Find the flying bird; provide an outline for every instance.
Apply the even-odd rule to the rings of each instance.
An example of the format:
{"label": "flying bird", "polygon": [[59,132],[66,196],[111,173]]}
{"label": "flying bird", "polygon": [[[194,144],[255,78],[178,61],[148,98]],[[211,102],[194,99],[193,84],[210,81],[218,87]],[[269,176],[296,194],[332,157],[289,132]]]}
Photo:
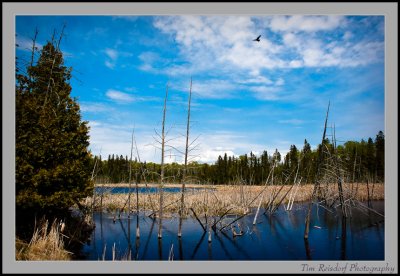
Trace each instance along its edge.
{"label": "flying bird", "polygon": [[259,35],[256,39],[252,40],[255,41],[260,42],[260,39],[261,35]]}

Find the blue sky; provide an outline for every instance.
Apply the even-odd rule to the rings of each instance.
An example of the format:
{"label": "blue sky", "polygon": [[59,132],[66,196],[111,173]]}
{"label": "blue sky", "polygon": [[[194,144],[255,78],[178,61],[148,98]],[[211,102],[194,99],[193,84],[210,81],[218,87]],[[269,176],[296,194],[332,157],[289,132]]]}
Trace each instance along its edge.
{"label": "blue sky", "polygon": [[[384,16],[374,16],[200,16],[49,16],[16,16],[17,43],[21,46],[16,50],[19,57],[28,61],[35,27],[39,29],[38,46],[44,45],[55,29],[59,32],[65,22],[66,27],[61,49],[65,55],[65,64],[73,68],[72,95],[78,99],[83,119],[90,122],[90,148],[93,154],[101,154],[105,159],[109,154],[130,155],[131,137],[133,126],[141,160],[160,162],[160,154],[155,139],[156,131],[160,133],[164,97],[167,84],[169,88],[166,121],[170,146],[184,150],[188,94],[191,76],[193,80],[191,139],[197,147],[192,152],[192,160],[203,162],[214,162],[220,154],[239,155],[251,152],[259,154],[266,149],[270,155],[277,149],[284,155],[293,143],[301,150],[305,138],[314,149],[321,139],[327,106],[331,102],[329,125],[335,125],[337,141],[374,139],[379,130],[384,131]],[[167,152],[167,161],[182,162],[183,155],[171,148]],[[252,41],[261,34],[260,42]]]}

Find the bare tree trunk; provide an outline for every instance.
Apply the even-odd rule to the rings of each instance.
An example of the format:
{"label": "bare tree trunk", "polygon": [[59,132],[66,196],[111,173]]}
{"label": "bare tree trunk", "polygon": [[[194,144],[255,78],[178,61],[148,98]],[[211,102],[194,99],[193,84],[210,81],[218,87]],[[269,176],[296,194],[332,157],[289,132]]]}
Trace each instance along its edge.
{"label": "bare tree trunk", "polygon": [[52,81],[54,82],[52,76],[57,54],[59,54],[56,52],[58,52],[61,41],[64,34],[64,30],[66,26],[64,24],[59,38],[59,39],[57,43],[57,47],[56,47],[52,64],[49,77],[46,94],[45,100],[42,109],[44,113],[44,109],[47,103],[49,90],[50,90],[50,85]]}
{"label": "bare tree trunk", "polygon": [[131,207],[130,203],[131,191],[131,186],[132,168],[132,163],[133,145],[133,140],[134,130],[132,131],[131,146],[131,152],[129,164],[129,183],[128,200],[128,219],[130,219],[130,215]]}
{"label": "bare tree trunk", "polygon": [[257,217],[259,213],[260,208],[263,198],[264,195],[263,194],[258,205],[258,207],[253,221],[253,225],[257,224],[256,223]]}
{"label": "bare tree trunk", "polygon": [[335,129],[335,125],[334,128],[333,140],[334,150],[334,158],[336,170],[338,186],[339,194],[339,199],[341,206],[342,213],[342,217],[347,217],[346,209],[344,204],[343,191],[342,183],[342,179],[340,176],[339,166],[337,158],[336,147]]}
{"label": "bare tree trunk", "polygon": [[[139,217],[139,205],[138,186],[137,173],[136,175],[135,183],[136,185],[136,238],[138,239],[140,236]],[[133,147],[133,142],[135,143],[135,147],[138,155],[138,151],[135,137],[134,133],[134,129],[133,128],[132,137],[132,145]],[[131,163],[132,161],[132,150],[131,152]],[[132,166],[132,165],[133,164],[129,165]]]}
{"label": "bare tree trunk", "polygon": [[[135,136],[134,134],[133,138],[134,138],[135,147],[138,160],[139,164],[140,164],[140,168],[141,174],[140,174],[143,179],[145,183],[145,187],[148,188],[147,181],[145,174],[145,170],[143,168],[141,161],[139,152],[136,141]],[[149,193],[147,193],[148,198],[152,209],[153,211],[154,214],[155,212],[155,210],[153,202],[151,197]],[[138,186],[136,186],[137,190],[138,193],[138,187]],[[138,194],[137,195],[137,203],[138,201]],[[137,214],[138,212],[138,206],[137,208]],[[138,184],[137,182],[136,180],[136,184]]]}
{"label": "bare tree trunk", "polygon": [[[36,48],[36,41],[38,33],[38,29],[36,27],[34,37],[32,40],[32,50],[31,61],[30,65],[32,68],[34,60],[34,56]],[[31,75],[30,78],[31,80]]]}
{"label": "bare tree trunk", "polygon": [[355,197],[354,189],[355,177],[357,156],[357,147],[356,149],[354,161],[353,170],[352,180],[351,187],[351,193],[350,191],[351,197],[355,198],[353,197]]}
{"label": "bare tree trunk", "polygon": [[321,164],[323,160],[323,146],[325,139],[327,123],[329,111],[330,101],[328,105],[328,110],[327,110],[325,122],[323,135],[322,137],[321,150],[319,154],[319,158],[317,168],[316,177],[315,181],[312,195],[310,203],[309,203],[305,226],[304,239],[308,239],[309,231],[309,227],[311,214],[311,210],[314,198],[316,195],[319,188],[319,177]]}
{"label": "bare tree trunk", "polygon": [[182,181],[181,201],[180,212],[179,210],[180,216],[179,220],[178,237],[182,237],[182,223],[184,207],[184,199],[185,185],[187,174],[187,165],[189,149],[189,139],[190,119],[190,110],[191,104],[192,84],[192,78],[190,82],[190,87],[188,105],[188,112],[187,123],[186,136],[185,157],[184,169]]}
{"label": "bare tree trunk", "polygon": [[163,117],[162,125],[161,144],[161,165],[160,194],[160,202],[159,217],[159,221],[158,238],[161,239],[162,237],[162,226],[163,206],[163,195],[164,175],[164,162],[165,142],[165,126],[166,106],[168,94],[168,84],[166,88],[166,93],[164,102]]}
{"label": "bare tree trunk", "polygon": [[[95,172],[96,172],[97,160],[98,160],[96,157],[96,159],[93,170],[92,169],[91,181],[93,181],[96,175]],[[95,204],[95,197],[96,193],[94,189],[93,193],[92,204],[91,208],[91,212],[93,212]],[[102,196],[101,198],[101,209],[102,207]],[[101,148],[100,151],[99,156],[101,156]]]}
{"label": "bare tree trunk", "polygon": [[366,182],[367,186],[367,203],[368,207],[371,207],[370,197],[369,184],[369,180],[368,177]]}

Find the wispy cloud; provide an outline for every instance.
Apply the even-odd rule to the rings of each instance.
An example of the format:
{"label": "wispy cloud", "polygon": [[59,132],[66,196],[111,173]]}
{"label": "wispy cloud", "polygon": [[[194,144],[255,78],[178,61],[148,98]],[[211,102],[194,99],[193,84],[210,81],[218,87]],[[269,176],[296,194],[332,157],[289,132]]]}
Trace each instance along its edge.
{"label": "wispy cloud", "polygon": [[105,103],[103,103],[84,102],[80,103],[80,107],[81,111],[86,112],[94,113],[107,112],[112,111],[113,108],[104,104]]}
{"label": "wispy cloud", "polygon": [[106,92],[106,96],[110,99],[119,103],[130,103],[134,101],[135,101],[135,97],[127,93],[122,92],[117,90],[111,89],[110,89]]}
{"label": "wispy cloud", "polygon": [[257,87],[250,87],[250,91],[254,92],[255,97],[260,100],[267,100],[272,101],[277,100],[279,99],[279,95],[280,89],[277,87],[255,86]]}
{"label": "wispy cloud", "polygon": [[[342,31],[347,43],[329,44],[329,36],[336,34],[330,32],[347,26],[346,18],[342,16],[284,16],[262,17],[231,17],[178,16],[174,17],[157,17],[153,25],[165,33],[172,34],[178,44],[181,53],[189,63],[186,67],[193,69],[192,65],[197,64],[197,70],[210,70],[218,64],[224,68],[248,71],[252,76],[259,77],[262,69],[287,68],[295,68],[303,66],[317,67],[322,66],[359,66],[382,60],[383,42],[375,41],[361,41],[354,43],[347,41],[350,36],[348,31]],[[259,27],[256,22],[260,22],[267,28],[275,32],[282,37],[283,43],[274,42],[264,32],[260,43],[255,43],[251,41],[258,32]],[[316,39],[314,33],[318,31],[326,31],[325,40]],[[293,55],[286,55],[290,51]]]}
{"label": "wispy cloud", "polygon": [[284,124],[299,125],[303,124],[304,122],[303,120],[295,119],[290,119],[288,120],[280,120],[277,122]]}
{"label": "wispy cloud", "polygon": [[105,53],[108,58],[107,60],[106,58],[105,64],[108,68],[113,69],[115,68],[116,63],[118,56],[118,52],[115,50],[107,48],[106,50],[105,48]]}
{"label": "wispy cloud", "polygon": [[[124,51],[118,51],[114,49],[108,48],[107,47],[104,51],[104,52],[106,56],[105,64],[108,68],[113,69],[115,69],[118,60],[122,57],[132,57],[133,55],[132,53]],[[118,40],[117,43],[118,45]]]}
{"label": "wispy cloud", "polygon": [[298,31],[311,32],[331,30],[340,26],[345,23],[345,17],[341,16],[313,16],[295,15],[293,16],[274,16],[271,20],[269,26],[274,31]]}
{"label": "wispy cloud", "polygon": [[107,48],[105,51],[106,55],[113,61],[115,61],[118,57],[118,52],[116,50]]}
{"label": "wispy cloud", "polygon": [[[16,43],[18,46],[17,50],[18,49],[31,52],[32,51],[33,41],[31,38],[29,38],[22,36],[18,35],[16,38]],[[38,43],[38,41],[35,42],[35,47],[37,47],[37,50],[41,50],[43,46],[42,44]]]}
{"label": "wispy cloud", "polygon": [[132,91],[136,91],[136,89],[132,87],[128,87],[127,89],[126,87],[124,92],[118,90],[112,89],[108,89],[106,92],[106,97],[115,102],[121,104],[126,104],[134,102],[149,101],[158,101],[161,99],[160,98],[152,96],[137,96],[136,94],[132,94]]}

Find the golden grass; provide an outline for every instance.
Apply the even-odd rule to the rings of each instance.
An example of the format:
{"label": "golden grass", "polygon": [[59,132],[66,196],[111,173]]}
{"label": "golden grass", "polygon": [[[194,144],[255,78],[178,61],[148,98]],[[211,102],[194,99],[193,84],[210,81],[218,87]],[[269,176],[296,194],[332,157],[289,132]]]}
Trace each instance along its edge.
{"label": "golden grass", "polygon": [[61,234],[58,229],[58,224],[55,220],[52,225],[49,231],[48,229],[49,225],[47,219],[42,225],[35,229],[33,236],[29,244],[26,243],[17,238],[16,241],[16,260],[42,261],[55,260],[71,260],[71,253],[65,250]]}
{"label": "golden grass", "polygon": [[[185,193],[185,206],[184,215],[192,214],[191,208],[195,211],[198,216],[207,214],[208,216],[221,215],[229,210],[230,213],[242,214],[249,211],[248,208],[257,208],[263,193],[263,201],[261,206],[265,207],[269,204],[275,205],[281,203],[286,205],[291,195],[295,194],[294,201],[301,202],[310,200],[314,185],[312,184],[300,185],[296,193],[296,185],[288,192],[291,186],[287,185],[282,188],[278,185],[259,186],[253,185],[222,185],[210,186],[191,184],[191,188],[213,188],[206,190],[193,191],[191,190]],[[102,209],[113,212],[124,207],[124,211],[127,211],[128,206],[127,202],[128,194],[116,194],[104,193],[101,204],[100,195],[96,196],[94,207],[98,210]],[[350,197],[364,202],[368,197],[367,187],[366,183],[343,183],[344,198]],[[141,212],[145,211],[157,213],[159,205],[159,194],[147,194],[139,193],[139,208]],[[180,193],[170,193],[164,192],[164,212],[167,216],[173,213],[178,213],[180,204]],[[369,184],[370,200],[380,200],[384,199],[384,185],[380,183],[378,184]],[[321,191],[329,197],[333,198],[338,196],[338,191],[337,184],[321,184]],[[136,194],[131,193],[131,212],[135,213],[136,207]],[[85,204],[92,204],[92,198],[86,198]],[[167,187],[172,187],[172,185],[164,185]],[[109,187],[117,187],[110,184]]]}

